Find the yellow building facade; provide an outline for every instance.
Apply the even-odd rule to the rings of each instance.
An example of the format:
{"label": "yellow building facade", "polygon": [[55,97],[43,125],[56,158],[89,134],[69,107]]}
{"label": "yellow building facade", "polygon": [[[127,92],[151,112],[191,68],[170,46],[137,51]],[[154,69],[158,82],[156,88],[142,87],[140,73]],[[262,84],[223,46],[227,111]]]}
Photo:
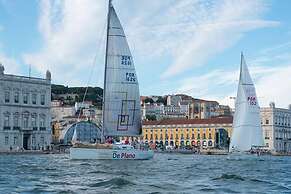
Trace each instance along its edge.
{"label": "yellow building facade", "polygon": [[228,146],[229,140],[232,130],[232,117],[220,117],[222,118],[200,119],[181,119],[173,120],[151,121],[147,121],[143,123],[143,137],[139,139],[145,143],[154,144],[158,144],[167,146],[180,147],[200,147],[204,148],[215,147],[224,147]]}

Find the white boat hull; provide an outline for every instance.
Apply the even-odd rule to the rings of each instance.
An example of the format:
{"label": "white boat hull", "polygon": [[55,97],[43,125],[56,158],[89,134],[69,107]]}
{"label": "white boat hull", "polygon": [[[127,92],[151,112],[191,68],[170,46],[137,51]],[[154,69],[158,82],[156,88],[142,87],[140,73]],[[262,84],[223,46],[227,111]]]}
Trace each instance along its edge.
{"label": "white boat hull", "polygon": [[127,149],[129,150],[115,149],[106,149],[86,148],[76,148],[72,147],[71,149],[70,147],[70,159],[90,159],[111,160],[147,160],[153,158],[154,154],[155,153],[151,150]]}

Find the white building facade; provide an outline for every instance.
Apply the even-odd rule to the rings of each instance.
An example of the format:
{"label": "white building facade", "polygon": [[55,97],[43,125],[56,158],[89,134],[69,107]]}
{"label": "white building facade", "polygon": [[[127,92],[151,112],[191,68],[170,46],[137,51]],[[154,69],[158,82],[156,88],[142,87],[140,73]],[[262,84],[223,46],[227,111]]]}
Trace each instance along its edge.
{"label": "white building facade", "polygon": [[4,74],[4,68],[0,63],[0,151],[24,149],[30,150],[46,148],[51,142],[51,115],[50,111],[51,101],[51,75],[48,70],[46,74],[46,79],[27,77],[14,75]]}
{"label": "white building facade", "polygon": [[274,103],[270,103],[270,107],[262,108],[261,109],[261,120],[263,131],[263,136],[265,141],[265,145],[272,151],[282,153],[291,153],[291,106],[289,106],[289,109],[277,108],[276,108]]}

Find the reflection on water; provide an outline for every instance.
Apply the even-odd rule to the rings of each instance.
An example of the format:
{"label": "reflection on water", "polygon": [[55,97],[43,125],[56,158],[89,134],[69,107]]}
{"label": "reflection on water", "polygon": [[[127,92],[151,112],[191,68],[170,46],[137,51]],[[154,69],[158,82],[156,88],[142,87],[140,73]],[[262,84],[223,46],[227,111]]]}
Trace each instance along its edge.
{"label": "reflection on water", "polygon": [[264,193],[286,193],[291,192],[291,157],[274,157],[268,156],[254,157],[234,158],[227,156],[213,156],[170,154],[156,154],[153,160],[141,161],[73,161],[69,160],[67,155],[40,155],[8,156],[0,155],[0,193],[91,193],[200,193],[249,193],[253,192]]}

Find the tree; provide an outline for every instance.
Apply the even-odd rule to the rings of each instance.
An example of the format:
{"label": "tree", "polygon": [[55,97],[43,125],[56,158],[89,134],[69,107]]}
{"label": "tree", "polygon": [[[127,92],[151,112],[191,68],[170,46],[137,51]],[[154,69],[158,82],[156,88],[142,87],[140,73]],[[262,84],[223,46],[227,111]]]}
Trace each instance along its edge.
{"label": "tree", "polygon": [[152,98],[148,98],[148,96],[145,100],[145,103],[154,103],[153,99]]}
{"label": "tree", "polygon": [[166,100],[167,99],[161,96],[159,96],[157,101],[155,102],[159,103],[163,103],[165,106],[167,102]]}
{"label": "tree", "polygon": [[152,121],[156,121],[157,120],[156,115],[146,115],[146,119]]}

